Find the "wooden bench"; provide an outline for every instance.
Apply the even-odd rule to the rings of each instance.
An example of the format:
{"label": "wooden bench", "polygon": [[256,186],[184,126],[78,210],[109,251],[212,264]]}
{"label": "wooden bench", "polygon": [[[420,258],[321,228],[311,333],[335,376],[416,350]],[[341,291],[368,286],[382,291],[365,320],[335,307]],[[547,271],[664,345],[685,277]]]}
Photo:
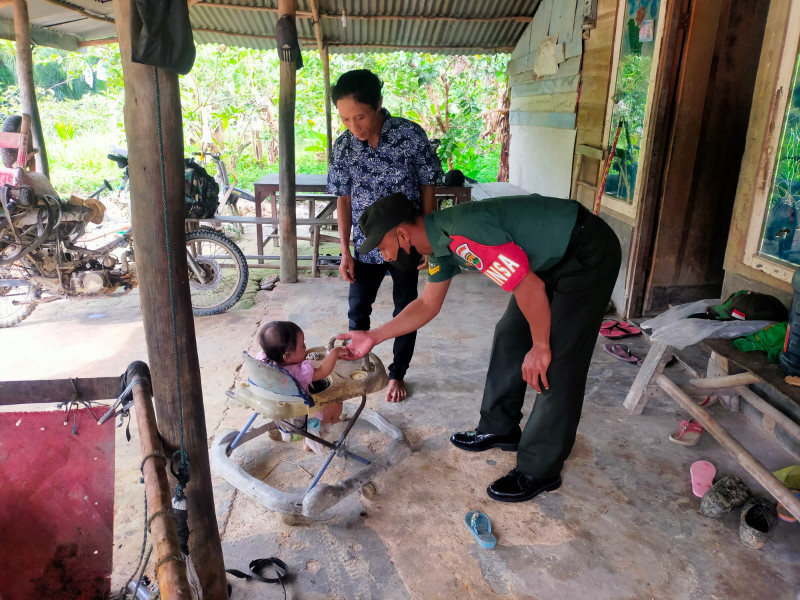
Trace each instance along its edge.
{"label": "wooden bench", "polygon": [[[733,348],[730,340],[712,339],[702,343],[711,353],[705,377],[695,377],[683,386],[677,384],[663,371],[674,355],[673,347],[660,343],[653,344],[623,404],[632,415],[641,414],[650,397],[664,393],[670,396],[716,439],[726,451],[796,518],[800,521],[800,500],[795,496],[725,428],[694,400],[717,395],[722,404],[731,411],[739,411],[739,401],[745,401],[762,414],[762,429],[775,436],[776,429],[800,442],[800,426],[746,386],[753,384],[764,384],[778,391],[796,403],[800,403],[800,388],[789,385],[777,365],[768,362],[763,352],[744,353]],[[799,459],[798,453],[787,449]]]}
{"label": "wooden bench", "polygon": [[[297,256],[298,261],[311,260],[312,277],[318,277],[320,270],[338,270],[338,265],[321,264],[319,254],[319,246],[321,241],[338,241],[337,237],[319,234],[322,226],[333,226],[337,224],[337,219],[330,217],[318,217],[314,218],[296,218],[296,226],[310,226],[311,237],[300,237],[296,239],[311,241],[312,245],[312,256]],[[232,224],[236,226],[251,224],[258,226],[270,225],[276,228],[281,220],[277,217],[262,217],[228,216],[216,215],[212,218],[202,219],[186,219],[196,223],[200,221],[218,224]],[[263,246],[257,250],[258,254],[245,256],[250,268],[261,268],[277,269],[281,266],[277,263],[271,264],[263,262],[266,260],[280,260],[280,255],[264,255]],[[250,260],[256,260],[258,264],[252,264]],[[319,213],[326,214],[327,208]]]}

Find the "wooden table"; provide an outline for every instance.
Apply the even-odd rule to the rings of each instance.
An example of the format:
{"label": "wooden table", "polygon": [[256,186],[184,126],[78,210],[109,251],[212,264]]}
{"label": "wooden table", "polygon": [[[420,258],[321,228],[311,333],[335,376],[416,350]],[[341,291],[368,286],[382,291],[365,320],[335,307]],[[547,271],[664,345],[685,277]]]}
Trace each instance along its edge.
{"label": "wooden table", "polygon": [[[256,218],[262,217],[261,206],[262,202],[269,196],[270,200],[272,218],[277,218],[277,194],[279,190],[279,174],[273,173],[264,176],[255,182],[254,186]],[[316,195],[325,194],[327,189],[327,175],[296,174],[296,192],[298,199],[302,197],[310,201],[309,217],[313,214]],[[436,186],[436,207],[439,209],[443,200],[452,198],[454,205],[460,204],[471,200],[471,186]],[[326,199],[330,201],[316,218],[324,218],[332,215],[336,204],[335,199],[326,194],[322,199]],[[258,254],[263,254],[264,243],[262,225],[257,224],[257,246]],[[275,240],[275,246],[278,246],[277,228],[267,237]]]}

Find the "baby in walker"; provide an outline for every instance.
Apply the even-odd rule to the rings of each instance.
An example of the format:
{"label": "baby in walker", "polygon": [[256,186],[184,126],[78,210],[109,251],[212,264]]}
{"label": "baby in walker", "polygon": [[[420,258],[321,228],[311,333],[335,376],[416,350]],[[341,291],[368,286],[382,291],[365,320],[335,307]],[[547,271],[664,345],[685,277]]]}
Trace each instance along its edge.
{"label": "baby in walker", "polygon": [[[256,359],[281,367],[293,377],[304,392],[308,393],[308,388],[311,383],[328,377],[333,371],[338,359],[348,354],[347,347],[335,347],[329,351],[320,365],[316,367],[306,358],[307,352],[304,333],[298,325],[289,321],[273,321],[268,323],[260,330],[257,339],[262,351],[257,355]],[[308,431],[321,436],[323,426],[328,423],[337,422],[342,411],[342,403],[336,403],[319,411],[308,419]],[[324,450],[316,441],[305,439],[305,448],[320,453]],[[285,440],[291,440],[291,433],[281,430],[281,437]],[[301,428],[305,417],[290,422]]]}

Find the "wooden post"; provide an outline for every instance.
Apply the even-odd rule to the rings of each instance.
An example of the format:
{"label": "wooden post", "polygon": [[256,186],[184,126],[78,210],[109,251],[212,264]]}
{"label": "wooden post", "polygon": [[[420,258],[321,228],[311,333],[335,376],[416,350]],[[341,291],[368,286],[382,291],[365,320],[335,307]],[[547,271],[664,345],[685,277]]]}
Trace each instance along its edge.
{"label": "wooden post", "polygon": [[34,146],[39,149],[36,158],[36,170],[49,178],[49,167],[40,116],[36,99],[33,75],[33,63],[31,45],[30,27],[28,9],[26,0],[14,0],[14,23],[17,53],[16,57],[17,73],[22,112],[31,116],[31,121]]}
{"label": "wooden post", "polygon": [[[114,5],[125,84],[125,122],[128,146],[132,220],[141,305],[159,427],[167,455],[179,449],[181,436],[191,464],[191,480],[186,488],[190,529],[189,548],[206,599],[227,599],[227,586],[212,489],[201,381],[188,281],[185,242],[184,153],[178,78],[175,72],[131,62],[131,1],[115,0]],[[163,206],[161,148],[163,148],[163,163],[167,203],[166,226]],[[181,393],[183,432],[179,424],[178,385]],[[157,71],[159,92],[157,97],[155,78]],[[170,247],[167,251],[167,231]]]}
{"label": "wooden post", "polygon": [[[282,283],[297,282],[297,254],[295,158],[295,131],[296,63],[280,61],[279,116],[279,163],[280,221],[281,266],[280,277]],[[295,0],[278,0],[279,17],[286,15],[295,20]]]}
{"label": "wooden post", "polygon": [[162,445],[157,426],[148,384],[140,383],[133,385],[132,391],[139,438],[140,450],[143,462],[142,467],[148,511],[148,521],[152,515],[160,514],[150,522],[150,530],[157,568],[155,574],[163,600],[182,599],[191,600],[192,594],[187,577],[186,564],[166,557],[181,557],[181,552],[176,523],[171,511],[172,507],[165,460],[158,455],[163,455]]}

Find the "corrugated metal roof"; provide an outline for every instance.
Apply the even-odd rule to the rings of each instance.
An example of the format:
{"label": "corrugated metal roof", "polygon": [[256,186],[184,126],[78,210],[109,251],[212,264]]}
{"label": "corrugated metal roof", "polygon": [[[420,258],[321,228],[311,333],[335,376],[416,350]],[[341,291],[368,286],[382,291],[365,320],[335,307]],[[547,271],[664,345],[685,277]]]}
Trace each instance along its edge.
{"label": "corrugated metal roof", "polygon": [[[541,0],[318,0],[323,37],[332,52],[355,52],[412,49],[448,54],[510,52],[527,26]],[[190,6],[190,16],[197,43],[218,43],[260,49],[275,48],[274,32],[277,19],[277,0],[207,0]],[[114,20],[111,0],[28,0],[33,40],[40,44],[73,47],[76,43],[116,36],[115,25],[102,19]],[[317,48],[309,0],[297,0],[297,32],[304,47]],[[0,6],[0,36],[13,38],[13,26],[9,30],[8,21],[13,20],[13,5]]]}

